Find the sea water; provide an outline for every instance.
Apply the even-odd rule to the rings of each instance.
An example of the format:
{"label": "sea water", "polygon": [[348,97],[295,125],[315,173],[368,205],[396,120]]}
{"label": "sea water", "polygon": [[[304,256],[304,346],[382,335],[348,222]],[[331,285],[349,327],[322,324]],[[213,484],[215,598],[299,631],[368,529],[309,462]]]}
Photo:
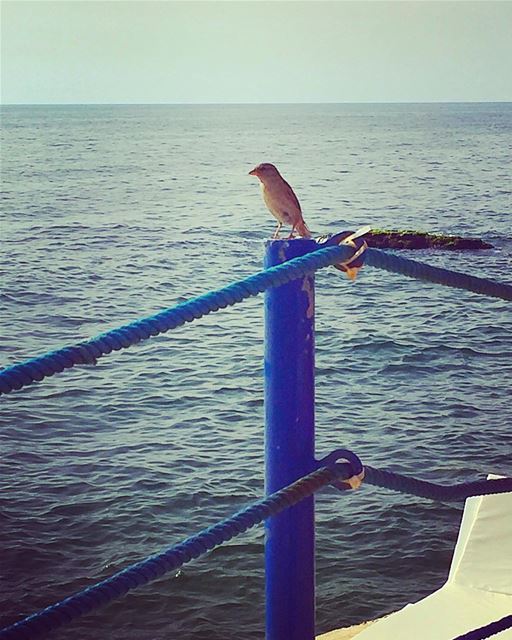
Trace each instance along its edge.
{"label": "sea water", "polygon": [[[477,252],[418,251],[404,254],[432,264],[511,283],[512,251],[512,104],[398,105],[14,106],[2,107],[2,219],[0,365],[6,366],[59,347],[75,343],[249,275],[261,268],[265,241],[276,223],[264,207],[256,180],[246,174],[257,162],[274,162],[294,188],[315,236],[367,225],[483,237],[495,249]],[[9,624],[173,544],[255,500],[263,491],[263,301],[261,296],[101,359],[96,366],[79,366],[0,399],[0,625]],[[482,478],[489,472],[512,475],[511,304],[365,267],[354,284],[333,268],[316,275],[317,455],[321,456],[338,447],[352,448],[366,464],[445,484]],[[326,488],[317,497],[317,632],[380,616],[432,592],[446,579],[463,505],[438,503],[365,486],[350,494]],[[263,529],[259,526],[194,562],[53,634],[54,638],[131,640],[264,638]]]}

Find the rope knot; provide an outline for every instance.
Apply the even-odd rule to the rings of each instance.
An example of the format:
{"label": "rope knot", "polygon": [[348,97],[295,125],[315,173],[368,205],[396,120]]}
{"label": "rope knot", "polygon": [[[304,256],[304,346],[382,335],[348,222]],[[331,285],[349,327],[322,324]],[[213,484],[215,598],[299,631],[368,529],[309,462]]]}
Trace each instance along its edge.
{"label": "rope knot", "polygon": [[364,253],[368,247],[367,243],[362,237],[372,229],[368,226],[364,226],[356,231],[345,231],[327,236],[322,236],[316,239],[317,243],[328,246],[339,245],[345,245],[355,249],[353,254],[348,260],[332,265],[337,269],[345,272],[350,279],[354,281],[359,270],[364,265]]}

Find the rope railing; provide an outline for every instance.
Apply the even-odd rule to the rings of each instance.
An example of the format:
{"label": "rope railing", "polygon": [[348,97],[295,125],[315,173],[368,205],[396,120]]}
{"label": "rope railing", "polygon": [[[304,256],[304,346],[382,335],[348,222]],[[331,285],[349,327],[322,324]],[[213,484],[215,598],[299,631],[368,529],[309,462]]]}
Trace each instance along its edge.
{"label": "rope railing", "polygon": [[[117,350],[129,347],[141,341],[168,331],[218,310],[239,303],[245,299],[259,294],[270,288],[279,286],[325,267],[345,261],[353,255],[353,248],[345,245],[327,246],[319,245],[319,249],[260,272],[222,288],[199,296],[155,314],[106,332],[94,338],[38,356],[0,370],[0,394],[9,393],[79,364],[95,364],[98,358]],[[480,294],[512,301],[512,285],[497,282],[429,265],[374,249],[366,249],[363,255],[366,264],[413,278],[466,290]]]}
{"label": "rope railing", "polygon": [[470,275],[455,271],[433,266],[421,262],[372,248],[368,248],[365,253],[365,264],[412,278],[445,286],[469,291],[478,294],[512,301],[512,285]]}
{"label": "rope railing", "polygon": [[220,289],[196,297],[163,311],[109,331],[89,340],[81,342],[74,346],[66,347],[6,368],[0,371],[0,394],[20,389],[29,384],[79,364],[95,364],[98,358],[113,351],[131,346],[141,341],[168,331],[218,310],[238,303],[247,298],[258,295],[269,288],[281,285],[350,256],[352,252],[350,247],[329,247],[260,272]]}
{"label": "rope railing", "polygon": [[[40,638],[50,632],[123,596],[130,591],[147,584],[199,557],[260,523],[309,497],[326,485],[346,481],[359,476],[362,466],[358,458],[351,452],[347,452],[348,462],[340,462],[327,466],[323,466],[276,492],[244,508],[233,515],[209,527],[160,553],[152,555],[91,586],[12,625],[0,630],[0,640],[23,640]],[[459,501],[471,496],[512,492],[512,478],[506,478],[443,486],[394,473],[365,466],[365,481],[374,485],[435,500]],[[494,633],[512,626],[512,620],[504,619],[498,623],[502,626]],[[467,640],[475,640],[488,637],[484,635],[467,636]]]}
{"label": "rope railing", "polygon": [[478,628],[464,634],[460,635],[452,640],[483,640],[497,634],[510,628],[512,628],[512,614],[491,623]]}
{"label": "rope railing", "polygon": [[352,464],[344,462],[321,468],[227,518],[159,554],[153,555],[70,597],[0,631],[0,640],[22,640],[39,638],[49,632],[124,595],[129,591],[144,585],[196,558],[269,518],[294,505],[335,480],[345,480],[354,475]]}
{"label": "rope railing", "polygon": [[[317,469],[289,485],[289,481],[307,472],[312,466],[307,460],[298,471],[269,487],[271,491],[283,485],[287,486],[159,554],[151,556],[76,594],[0,631],[0,640],[25,640],[38,637],[122,596],[130,590],[148,583],[194,559],[261,522],[300,502],[329,483],[340,488],[346,480],[354,488],[360,481],[362,468],[359,459],[349,451],[340,457],[337,450],[315,465]],[[155,314],[106,332],[94,338],[46,354],[0,370],[0,394],[13,391],[79,364],[95,364],[100,357],[160,334],[275,287],[290,283],[326,266],[348,264],[355,254],[353,246],[338,245],[337,237],[333,236],[322,244],[310,241],[313,249],[301,247],[301,257],[286,256],[287,261],[219,289],[207,293]],[[365,264],[418,279],[505,300],[512,301],[512,285],[497,282],[429,265],[374,249],[366,249],[362,255],[357,251],[358,259],[364,258]],[[445,486],[369,467],[365,469],[367,483],[420,497],[444,501],[463,500],[471,496],[512,492],[512,479],[506,478]],[[454,640],[480,640],[512,626],[512,616],[507,617],[461,636]],[[301,637],[311,637],[307,630]],[[271,527],[276,520],[270,520],[267,526]]]}
{"label": "rope railing", "polygon": [[365,481],[370,484],[398,492],[438,501],[459,501],[474,496],[496,494],[512,491],[512,478],[500,478],[446,486],[405,476],[386,470],[381,470],[365,465]]}

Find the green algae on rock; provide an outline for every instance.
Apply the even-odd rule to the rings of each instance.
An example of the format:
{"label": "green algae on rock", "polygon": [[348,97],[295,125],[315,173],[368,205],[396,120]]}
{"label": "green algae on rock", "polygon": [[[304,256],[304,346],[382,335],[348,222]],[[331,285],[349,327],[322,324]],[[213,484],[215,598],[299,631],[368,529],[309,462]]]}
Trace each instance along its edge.
{"label": "green algae on rock", "polygon": [[432,248],[450,250],[471,250],[490,249],[494,246],[477,238],[466,238],[448,235],[414,231],[412,230],[386,230],[374,229],[367,233],[364,237],[369,247],[384,249],[427,249]]}

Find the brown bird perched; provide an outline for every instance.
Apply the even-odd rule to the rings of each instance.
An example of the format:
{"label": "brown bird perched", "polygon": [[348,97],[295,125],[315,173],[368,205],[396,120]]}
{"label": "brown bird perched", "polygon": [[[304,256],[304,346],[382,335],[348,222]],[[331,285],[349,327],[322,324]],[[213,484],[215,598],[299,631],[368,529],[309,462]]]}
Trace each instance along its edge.
{"label": "brown bird perched", "polygon": [[311,234],[303,219],[300,204],[295,194],[290,186],[283,178],[275,166],[269,163],[261,163],[248,173],[259,178],[261,185],[264,202],[271,213],[278,220],[278,225],[273,235],[273,239],[278,238],[283,223],[292,227],[289,238],[293,237],[295,230],[300,236],[310,238]]}

